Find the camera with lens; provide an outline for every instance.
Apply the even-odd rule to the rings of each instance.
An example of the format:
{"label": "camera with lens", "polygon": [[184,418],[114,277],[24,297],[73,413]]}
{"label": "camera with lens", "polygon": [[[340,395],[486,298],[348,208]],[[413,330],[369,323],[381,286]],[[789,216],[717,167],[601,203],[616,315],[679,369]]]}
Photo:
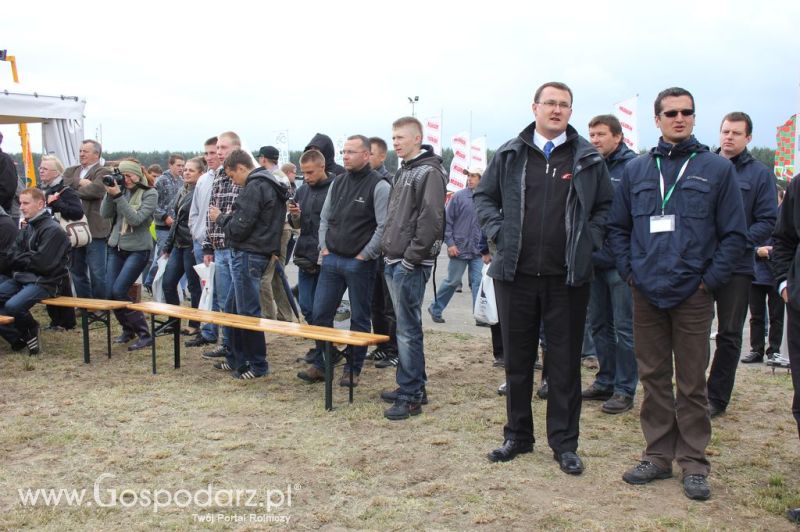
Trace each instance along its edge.
{"label": "camera with lens", "polygon": [[103,176],[102,181],[105,186],[110,187],[116,186],[120,188],[124,187],[124,177],[118,168],[114,168],[113,173],[108,175]]}

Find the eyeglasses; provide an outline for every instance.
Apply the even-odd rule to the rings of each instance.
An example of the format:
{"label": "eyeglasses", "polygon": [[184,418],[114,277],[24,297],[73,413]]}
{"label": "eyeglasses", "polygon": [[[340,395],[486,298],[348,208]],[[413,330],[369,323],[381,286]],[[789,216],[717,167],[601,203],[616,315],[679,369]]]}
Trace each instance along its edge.
{"label": "eyeglasses", "polygon": [[553,108],[570,109],[572,105],[566,102],[561,102],[550,100],[542,102],[538,102],[539,104],[549,108]]}
{"label": "eyeglasses", "polygon": [[670,118],[675,118],[680,113],[684,117],[689,117],[695,114],[695,109],[683,109],[681,110],[675,110],[665,111],[661,113],[664,116]]}

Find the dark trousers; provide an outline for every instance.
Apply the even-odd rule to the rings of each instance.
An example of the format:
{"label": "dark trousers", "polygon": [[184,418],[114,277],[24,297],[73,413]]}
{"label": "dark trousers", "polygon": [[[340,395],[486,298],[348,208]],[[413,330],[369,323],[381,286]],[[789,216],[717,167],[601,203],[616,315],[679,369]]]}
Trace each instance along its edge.
{"label": "dark trousers", "polygon": [[769,313],[768,346],[767,353],[780,353],[784,324],[784,314],[785,304],[774,285],[762,285],[752,284],[750,290],[749,306],[750,312],[750,333],[751,351],[765,355],[766,318],[767,309]]}
{"label": "dark trousers", "polygon": [[[179,305],[180,301],[178,291],[178,286],[181,278],[186,274],[191,300],[191,308],[198,308],[202,290],[199,278],[194,268],[196,263],[193,248],[187,248],[173,247],[167,263],[162,284],[166,303],[175,305]],[[191,320],[188,323],[190,327],[196,328],[200,326],[199,322]]]}
{"label": "dark trousers", "polygon": [[[712,434],[707,404],[705,373],[708,365],[710,328],[712,319],[713,299],[710,294],[700,289],[673,309],[659,309],[648,301],[638,290],[634,289],[634,347],[637,359],[640,381],[644,391],[640,412],[640,421],[646,444],[642,459],[652,462],[660,468],[670,470],[675,459],[686,475],[693,474],[707,475],[711,468],[704,452]],[[673,360],[677,394],[673,390]]]}
{"label": "dark trousers", "polygon": [[492,344],[492,348],[493,356],[495,360],[504,360],[504,355],[502,341],[502,331],[501,327],[500,322],[490,326]]}
{"label": "dark trousers", "polygon": [[798,427],[798,434],[800,437],[800,310],[796,310],[791,305],[786,305],[787,321],[787,339],[790,364],[792,369],[791,373],[794,392],[792,407],[792,412]]}
{"label": "dark trousers", "polygon": [[725,411],[730,400],[742,347],[742,333],[747,312],[750,288],[752,281],[752,277],[748,275],[733,274],[728,283],[721,287],[715,294],[718,322],[718,332],[716,338],[716,347],[708,380],[708,401]]}
{"label": "dark trousers", "polygon": [[374,289],[372,297],[371,310],[372,327],[375,334],[384,334],[390,337],[389,341],[379,346],[386,352],[397,354],[396,322],[396,318],[392,301],[388,286],[384,274],[385,263],[382,255],[377,260],[377,269]]}
{"label": "dark trousers", "polygon": [[503,345],[507,386],[507,423],[504,429],[505,439],[534,442],[531,402],[533,387],[534,366],[537,354],[541,321],[548,340],[547,354],[549,391],[546,416],[548,440],[549,446],[557,453],[577,451],[581,405],[581,350],[590,288],[588,284],[580,287],[568,287],[563,276],[536,277],[517,273],[514,282],[494,281]]}
{"label": "dark trousers", "polygon": [[[47,305],[46,310],[49,317],[51,326],[59,326],[68,330],[76,328],[76,316],[74,308],[53,306]],[[66,276],[61,280],[55,296],[73,297],[73,292],[69,276]]]}

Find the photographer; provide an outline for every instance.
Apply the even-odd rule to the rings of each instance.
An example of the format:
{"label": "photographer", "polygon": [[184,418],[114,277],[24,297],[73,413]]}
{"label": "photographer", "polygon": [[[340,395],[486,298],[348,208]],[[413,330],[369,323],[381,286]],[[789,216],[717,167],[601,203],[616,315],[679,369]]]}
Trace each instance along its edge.
{"label": "photographer", "polygon": [[[128,293],[130,288],[147,266],[153,240],[149,229],[158,200],[158,193],[148,185],[144,170],[137,160],[125,160],[120,163],[117,173],[102,178],[107,192],[101,204],[100,212],[103,217],[111,220],[112,227],[108,242],[107,278],[109,282],[111,300],[130,301]],[[126,343],[132,340],[138,335],[139,339],[128,347],[129,352],[150,346],[153,341],[150,335],[145,318],[141,312],[122,309],[113,311],[123,329],[123,333],[115,339],[115,343]]]}
{"label": "photographer", "polygon": [[[193,247],[193,241],[189,226],[189,216],[196,184],[201,175],[205,173],[205,163],[201,157],[195,157],[187,162],[184,171],[183,179],[184,183],[178,194],[174,207],[175,217],[169,233],[164,243],[163,254],[168,260],[163,280],[163,288],[165,301],[170,304],[176,305],[180,304],[178,293],[178,284],[182,276],[186,273],[191,300],[192,308],[198,308],[201,292],[200,280],[194,268],[196,262]],[[199,334],[199,323],[191,320],[188,326],[192,328],[191,335]]]}

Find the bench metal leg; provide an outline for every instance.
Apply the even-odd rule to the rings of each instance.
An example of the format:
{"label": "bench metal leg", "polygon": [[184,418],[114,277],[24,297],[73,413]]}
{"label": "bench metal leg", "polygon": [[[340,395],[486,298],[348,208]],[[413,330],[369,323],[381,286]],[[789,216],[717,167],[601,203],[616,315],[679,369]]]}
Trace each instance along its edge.
{"label": "bench metal leg", "polygon": [[110,326],[111,322],[111,311],[107,310],[102,312],[105,318],[105,322],[107,331],[107,355],[109,359],[111,358],[112,338],[111,330]]}
{"label": "bench metal leg", "polygon": [[352,349],[346,348],[346,363],[350,366],[349,379],[349,403],[353,403],[354,392],[353,379],[353,364]]}
{"label": "bench metal leg", "polygon": [[175,369],[180,368],[180,352],[181,320],[176,318],[172,319],[174,330],[174,365]]}
{"label": "bench metal leg", "polygon": [[152,348],[152,373],[155,374],[157,373],[156,366],[156,324],[155,315],[151,313],[151,326]]}
{"label": "bench metal leg", "polygon": [[332,365],[333,347],[331,343],[326,341],[324,344],[323,351],[325,366],[325,407],[326,411],[333,411],[332,398],[332,391],[333,369]]}
{"label": "bench metal leg", "polygon": [[89,338],[89,327],[88,310],[84,309],[81,309],[81,317],[83,340],[84,361],[85,365],[90,363]]}

